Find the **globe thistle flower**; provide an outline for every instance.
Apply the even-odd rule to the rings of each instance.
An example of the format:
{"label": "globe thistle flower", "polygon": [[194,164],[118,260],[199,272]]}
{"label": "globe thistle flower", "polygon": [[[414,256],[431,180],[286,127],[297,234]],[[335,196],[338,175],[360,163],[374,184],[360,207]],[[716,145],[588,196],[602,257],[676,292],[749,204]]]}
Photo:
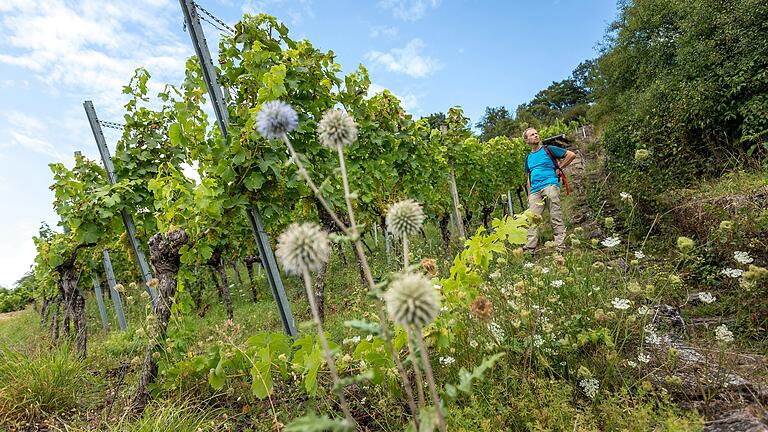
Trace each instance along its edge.
{"label": "globe thistle flower", "polygon": [[387,230],[397,238],[400,238],[418,233],[422,225],[425,218],[421,205],[412,199],[407,199],[394,204],[390,207],[386,216],[386,220]]}
{"label": "globe thistle flower", "polygon": [[123,293],[125,292],[125,288],[123,284],[119,283],[118,283],[114,285],[113,289],[119,293]]}
{"label": "globe thistle flower", "polygon": [[147,284],[150,288],[157,289],[159,285],[159,279],[155,278],[151,278],[147,283]]}
{"label": "globe thistle flower", "polygon": [[130,282],[128,286],[129,289],[132,290],[136,289],[137,287],[137,286],[136,282]]}
{"label": "globe thistle flower", "polygon": [[470,307],[470,313],[474,316],[480,319],[485,319],[490,318],[493,314],[493,306],[489,299],[481,295],[476,298],[473,302]]}
{"label": "globe thistle flower", "polygon": [[690,238],[682,236],[677,238],[677,248],[682,252],[687,252],[693,249],[694,245],[694,241]]}
{"label": "globe thistle flower", "polygon": [[743,273],[743,281],[753,284],[761,280],[768,280],[768,269],[761,267],[753,265],[749,265],[749,270]]}
{"label": "globe thistle flower", "polygon": [[733,222],[729,220],[722,220],[719,226],[720,230],[727,231],[731,230],[733,227]]}
{"label": "globe thistle flower", "polygon": [[294,223],[278,237],[278,246],[276,252],[283,264],[286,272],[294,274],[302,274],[306,271],[311,272],[316,272],[328,261],[330,251],[329,238],[327,233],[321,229],[319,225],[312,223],[304,223],[300,224]]}
{"label": "globe thistle flower", "polygon": [[256,117],[256,129],[262,136],[268,139],[277,139],[290,132],[297,126],[298,120],[298,116],[295,110],[287,103],[280,101],[271,101],[263,104]]}
{"label": "globe thistle flower", "polygon": [[340,110],[330,109],[324,114],[317,127],[317,131],[320,143],[324,146],[333,149],[337,149],[345,147],[357,140],[357,126],[352,117],[345,112]]}
{"label": "globe thistle flower", "polygon": [[404,274],[390,283],[390,287],[384,295],[387,310],[392,320],[405,327],[414,326],[422,328],[434,320],[440,309],[440,298],[429,280],[421,274]]}

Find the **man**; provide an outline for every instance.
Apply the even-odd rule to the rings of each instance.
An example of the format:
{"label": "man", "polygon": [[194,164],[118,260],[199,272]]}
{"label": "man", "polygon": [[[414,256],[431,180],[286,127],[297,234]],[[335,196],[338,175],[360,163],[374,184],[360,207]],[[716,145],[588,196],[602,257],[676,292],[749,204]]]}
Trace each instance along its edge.
{"label": "man", "polygon": [[[565,230],[560,202],[560,181],[556,171],[553,158],[557,159],[560,169],[567,167],[575,158],[575,153],[556,146],[547,145],[546,150],[541,142],[538,132],[533,128],[529,128],[524,131],[523,139],[531,148],[531,152],[525,159],[525,171],[528,178],[529,197],[528,195],[529,208],[534,215],[541,216],[547,201],[549,205],[550,217],[554,233],[554,238],[557,251],[561,252],[564,248]],[[529,230],[525,250],[532,251],[538,246],[538,226],[532,226]]]}

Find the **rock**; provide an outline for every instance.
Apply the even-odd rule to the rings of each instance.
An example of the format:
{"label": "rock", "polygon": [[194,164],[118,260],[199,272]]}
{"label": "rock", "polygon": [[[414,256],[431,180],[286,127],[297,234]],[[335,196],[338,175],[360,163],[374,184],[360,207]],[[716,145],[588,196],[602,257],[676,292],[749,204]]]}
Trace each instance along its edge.
{"label": "rock", "polygon": [[753,405],[748,407],[725,413],[720,417],[714,420],[707,422],[703,430],[705,432],[768,432],[768,414],[764,409],[757,405]]}

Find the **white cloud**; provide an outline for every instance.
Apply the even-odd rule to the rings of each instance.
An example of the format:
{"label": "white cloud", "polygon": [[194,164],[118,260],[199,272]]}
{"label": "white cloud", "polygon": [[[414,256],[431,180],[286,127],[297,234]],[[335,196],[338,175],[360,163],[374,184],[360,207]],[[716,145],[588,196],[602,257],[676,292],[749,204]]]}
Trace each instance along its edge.
{"label": "white cloud", "polygon": [[2,240],[0,240],[0,258],[4,264],[0,268],[0,285],[7,287],[11,287],[16,280],[20,279],[29,268],[34,261],[36,253],[32,236],[37,235],[37,229],[32,223],[20,221],[12,224],[4,233]]}
{"label": "white cloud", "polygon": [[421,39],[415,38],[410,41],[402,48],[395,48],[386,53],[379,51],[369,51],[365,56],[366,59],[376,64],[383,65],[389,71],[408,75],[415,78],[426,77],[442,67],[441,63],[437,60],[420,54],[425,45]]}
{"label": "white cloud", "polygon": [[182,76],[185,59],[193,53],[189,41],[182,41],[172,32],[173,26],[180,26],[178,6],[168,0],[140,0],[138,5],[126,8],[120,1],[83,0],[78,2],[67,2],[63,0],[15,0],[3,6],[4,14],[0,20],[0,62],[28,70],[31,75],[48,86],[51,92],[58,93],[60,89],[79,95],[84,99],[93,99],[96,104],[114,115],[120,113],[125,99],[121,94],[122,85],[126,85],[136,67],[146,66],[156,80],[174,81]]}
{"label": "white cloud", "polygon": [[2,116],[13,129],[8,128],[7,133],[9,141],[5,142],[2,147],[13,147],[22,148],[43,155],[48,156],[59,161],[65,160],[67,157],[45,138],[47,134],[47,129],[43,120],[17,111],[10,111],[2,114]]}
{"label": "white cloud", "polygon": [[398,35],[399,31],[398,27],[388,26],[372,26],[369,32],[369,36],[373,38],[383,37],[384,38],[390,39],[394,38]]}
{"label": "white cloud", "polygon": [[416,111],[419,107],[419,101],[417,96],[410,92],[403,95],[394,92],[381,85],[374,83],[370,84],[367,96],[369,98],[377,94],[381,93],[385,90],[389,90],[393,95],[399,99],[403,108],[408,112],[412,112]]}
{"label": "white cloud", "polygon": [[415,21],[424,17],[429,10],[437,8],[440,4],[442,0],[380,0],[379,5],[384,8],[390,10],[396,18],[406,21]]}

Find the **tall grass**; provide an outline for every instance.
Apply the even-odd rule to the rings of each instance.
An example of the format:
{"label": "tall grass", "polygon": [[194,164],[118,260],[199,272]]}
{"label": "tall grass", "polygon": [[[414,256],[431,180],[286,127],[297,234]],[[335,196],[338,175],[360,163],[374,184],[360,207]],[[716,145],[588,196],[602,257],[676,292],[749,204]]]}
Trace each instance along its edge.
{"label": "tall grass", "polygon": [[47,352],[42,352],[29,354],[4,347],[0,349],[0,424],[30,429],[34,427],[35,422],[45,418],[68,416],[91,408],[97,399],[99,385],[89,373],[84,363],[69,353],[66,347]]}

